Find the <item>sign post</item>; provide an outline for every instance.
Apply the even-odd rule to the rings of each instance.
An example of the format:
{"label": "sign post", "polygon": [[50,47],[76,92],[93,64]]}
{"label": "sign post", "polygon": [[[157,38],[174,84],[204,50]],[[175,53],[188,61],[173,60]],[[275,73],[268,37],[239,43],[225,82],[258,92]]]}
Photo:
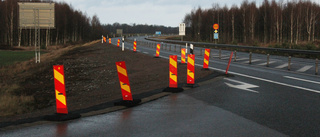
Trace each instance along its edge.
{"label": "sign post", "polygon": [[214,24],[213,26],[214,32],[214,40],[215,40],[219,39],[218,28],[219,30],[219,25],[218,24]]}
{"label": "sign post", "polygon": [[181,41],[183,41],[183,36],[185,36],[185,23],[180,23],[179,26],[179,34],[181,37]]}

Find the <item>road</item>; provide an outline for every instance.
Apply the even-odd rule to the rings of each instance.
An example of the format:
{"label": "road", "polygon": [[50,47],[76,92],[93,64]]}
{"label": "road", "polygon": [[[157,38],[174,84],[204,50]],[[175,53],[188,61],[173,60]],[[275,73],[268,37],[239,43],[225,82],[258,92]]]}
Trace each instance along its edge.
{"label": "road", "polygon": [[[234,75],[229,77],[222,77],[202,83],[200,87],[185,91],[185,92],[171,95],[152,102],[124,110],[96,116],[83,118],[72,121],[35,126],[16,130],[1,132],[0,136],[274,136],[320,136],[320,127],[318,126],[320,122],[320,83],[319,76],[312,74],[308,70],[303,72],[299,71],[298,67],[293,67],[291,71],[281,68],[268,67],[257,65],[260,61],[250,65],[244,62],[236,61],[238,62],[232,62],[228,73]],[[213,71],[225,71],[227,60],[223,59],[211,58],[209,65]],[[147,46],[142,46],[138,44],[137,51],[152,56],[155,54],[155,49]],[[160,54],[161,58],[168,58],[169,55],[181,53],[161,49]],[[201,67],[203,63],[203,56],[197,53],[195,62],[197,66]],[[132,43],[125,43],[126,50],[132,50]],[[222,56],[228,56],[231,52],[222,50]],[[297,59],[307,63],[301,63],[300,65],[308,64],[309,60],[303,59]],[[142,37],[138,37],[138,41],[149,42]],[[238,53],[239,59],[246,55],[246,53]],[[256,54],[255,57],[264,56]],[[279,61],[284,61],[281,56]],[[117,38],[112,40],[114,44]]]}

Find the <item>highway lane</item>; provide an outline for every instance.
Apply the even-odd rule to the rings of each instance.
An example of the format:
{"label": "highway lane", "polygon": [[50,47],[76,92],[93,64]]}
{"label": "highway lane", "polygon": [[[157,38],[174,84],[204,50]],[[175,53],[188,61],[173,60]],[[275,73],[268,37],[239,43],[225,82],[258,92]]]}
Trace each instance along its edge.
{"label": "highway lane", "polygon": [[[292,72],[280,69],[269,68],[257,65],[252,65],[236,62],[232,62],[229,73],[234,75],[234,77],[223,77],[206,82],[197,88],[186,91],[182,93],[172,95],[147,104],[121,111],[93,117],[88,117],[73,121],[38,126],[0,133],[0,136],[31,136],[35,133],[40,136],[53,136],[57,135],[74,136],[104,136],[102,135],[118,136],[225,136],[316,136],[320,135],[320,129],[318,125],[320,122],[320,97],[319,76],[302,73]],[[228,61],[212,58],[209,64],[211,69],[215,71],[224,71]],[[156,50],[145,46],[140,46],[138,42],[138,48],[139,52],[153,56]],[[180,53],[161,50],[160,53],[161,57],[167,59],[169,55]],[[197,56],[195,61],[198,66],[202,66],[203,62],[203,56]],[[132,43],[126,43],[127,50],[132,50]],[[224,51],[226,56],[231,52]]]}

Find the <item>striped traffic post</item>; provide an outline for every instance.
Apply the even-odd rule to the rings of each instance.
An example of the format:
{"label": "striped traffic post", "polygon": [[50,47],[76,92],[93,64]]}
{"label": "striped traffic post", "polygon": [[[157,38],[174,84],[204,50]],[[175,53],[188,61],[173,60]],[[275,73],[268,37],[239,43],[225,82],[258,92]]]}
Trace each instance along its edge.
{"label": "striped traffic post", "polygon": [[188,86],[194,87],[193,86],[195,83],[194,79],[195,73],[195,64],[194,59],[195,61],[195,55],[193,54],[189,54],[188,57],[187,73],[187,82]]}
{"label": "striped traffic post", "polygon": [[103,37],[103,40],[106,44],[107,40],[106,42],[106,37]]}
{"label": "striped traffic post", "polygon": [[57,113],[62,114],[68,114],[68,112],[66,98],[65,84],[64,77],[64,66],[62,65],[55,65],[54,67],[53,65],[54,71],[54,79],[55,89],[56,103],[56,107]]}
{"label": "striped traffic post", "polygon": [[186,51],[185,53],[186,49],[184,48],[182,48],[181,51],[181,64],[185,64],[186,62]]}
{"label": "striped traffic post", "polygon": [[227,76],[228,72],[231,62],[233,56],[233,52],[231,52],[228,64],[226,70],[225,74],[226,74]]}
{"label": "striped traffic post", "polygon": [[133,99],[130,86],[129,79],[128,77],[126,65],[124,61],[120,61],[122,62],[116,62],[116,64],[118,75],[120,85],[121,89],[122,97],[122,101],[118,102],[115,102],[114,105],[123,105],[129,107],[139,104],[141,101],[140,99],[136,100]]}
{"label": "striped traffic post", "polygon": [[109,38],[109,44],[111,44],[111,38]]}
{"label": "striped traffic post", "polygon": [[44,117],[44,119],[52,121],[64,121],[79,118],[81,117],[81,115],[77,113],[68,113],[67,102],[66,98],[65,81],[64,70],[64,66],[62,65],[55,65],[53,66],[54,80],[55,89],[56,105],[56,113],[53,115],[49,115]]}
{"label": "striped traffic post", "polygon": [[136,49],[137,43],[138,42],[134,41],[133,46],[133,51],[136,52]]}
{"label": "striped traffic post", "polygon": [[121,46],[120,45],[120,39],[118,39],[117,43],[117,47]]}
{"label": "striped traffic post", "polygon": [[156,54],[155,58],[159,58],[160,50],[160,46],[162,45],[158,44],[157,45]]}
{"label": "striped traffic post", "polygon": [[205,70],[209,70],[208,65],[209,67],[210,50],[211,49],[205,49],[204,59],[203,68]]}
{"label": "striped traffic post", "polygon": [[177,77],[178,79],[177,72],[177,57],[178,59],[177,55],[170,55],[169,58],[169,87],[168,87],[162,91],[165,92],[173,92],[175,93],[183,91],[183,89],[178,87],[178,82],[176,81],[178,81]]}

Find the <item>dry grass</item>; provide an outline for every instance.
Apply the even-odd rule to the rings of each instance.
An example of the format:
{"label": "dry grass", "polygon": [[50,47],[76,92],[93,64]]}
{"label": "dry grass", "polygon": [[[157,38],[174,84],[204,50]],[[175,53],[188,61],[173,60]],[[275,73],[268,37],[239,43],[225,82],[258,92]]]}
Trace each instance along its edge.
{"label": "dry grass", "polygon": [[17,91],[22,89],[19,84],[27,79],[27,77],[34,75],[40,70],[48,66],[53,61],[69,51],[78,47],[87,46],[91,45],[100,41],[101,40],[90,42],[82,45],[78,45],[65,47],[57,47],[50,49],[48,53],[41,56],[41,63],[39,64],[34,63],[34,59],[22,62],[15,63],[15,64],[0,68],[0,117],[18,114],[29,111],[33,109],[34,97],[25,95],[19,95]]}

